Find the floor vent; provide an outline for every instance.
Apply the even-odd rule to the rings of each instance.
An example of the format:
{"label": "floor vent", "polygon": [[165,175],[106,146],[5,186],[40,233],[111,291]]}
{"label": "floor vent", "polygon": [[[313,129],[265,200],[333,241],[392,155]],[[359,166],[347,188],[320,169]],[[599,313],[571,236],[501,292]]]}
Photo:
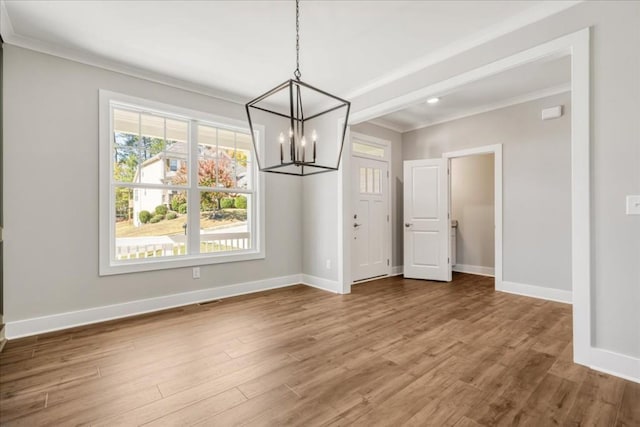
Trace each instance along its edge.
{"label": "floor vent", "polygon": [[218,300],[214,300],[202,302],[198,303],[199,306],[206,306],[214,304],[221,302],[221,300],[217,299]]}

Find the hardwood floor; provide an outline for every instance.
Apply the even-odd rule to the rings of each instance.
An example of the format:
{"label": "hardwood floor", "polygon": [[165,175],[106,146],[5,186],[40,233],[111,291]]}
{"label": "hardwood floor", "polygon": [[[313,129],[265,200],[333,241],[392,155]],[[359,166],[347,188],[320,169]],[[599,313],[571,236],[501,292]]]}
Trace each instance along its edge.
{"label": "hardwood floor", "polygon": [[452,284],[389,278],[354,286],[351,295],[333,295],[303,285],[43,335],[10,341],[0,356],[0,422],[4,425],[218,425],[326,425],[408,425],[467,426],[490,425],[557,425],[640,426],[640,385],[572,364],[571,306],[496,292],[491,278],[456,273]]}

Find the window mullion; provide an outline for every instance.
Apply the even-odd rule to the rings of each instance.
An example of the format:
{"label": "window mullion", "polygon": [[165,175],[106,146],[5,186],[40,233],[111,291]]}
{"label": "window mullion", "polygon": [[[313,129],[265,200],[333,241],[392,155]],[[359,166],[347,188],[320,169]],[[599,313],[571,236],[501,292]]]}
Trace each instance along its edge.
{"label": "window mullion", "polygon": [[188,253],[192,255],[200,253],[200,238],[199,234],[200,226],[199,222],[200,214],[200,193],[198,187],[198,172],[199,168],[198,157],[198,122],[191,119],[189,130],[189,142],[188,146],[189,160],[188,168],[189,170],[189,180],[187,210],[187,218],[188,224],[187,229],[188,239]]}

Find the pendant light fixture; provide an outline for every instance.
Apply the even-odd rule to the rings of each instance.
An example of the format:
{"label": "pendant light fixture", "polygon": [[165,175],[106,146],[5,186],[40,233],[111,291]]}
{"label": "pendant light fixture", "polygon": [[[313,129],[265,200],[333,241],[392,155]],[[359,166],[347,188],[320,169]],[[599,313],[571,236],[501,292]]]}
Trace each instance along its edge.
{"label": "pendant light fixture", "polygon": [[[292,175],[303,176],[338,170],[345,138],[350,107],[350,102],[303,82],[301,78],[299,55],[300,50],[299,37],[299,0],[296,0],[296,68],[293,74],[294,78],[284,82],[246,104],[246,110],[258,167],[260,171]],[[266,126],[267,134],[261,137],[265,147],[261,158],[253,123],[259,123]],[[336,125],[340,122],[340,130]]]}

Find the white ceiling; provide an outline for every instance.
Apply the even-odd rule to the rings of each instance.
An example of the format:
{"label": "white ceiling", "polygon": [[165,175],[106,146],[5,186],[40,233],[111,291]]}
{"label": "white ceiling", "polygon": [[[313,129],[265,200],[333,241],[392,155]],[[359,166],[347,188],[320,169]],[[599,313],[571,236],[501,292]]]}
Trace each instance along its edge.
{"label": "white ceiling", "polygon": [[435,104],[427,104],[425,99],[420,103],[381,117],[371,122],[400,132],[404,132],[439,123],[544,97],[570,90],[571,74],[571,60],[570,56],[549,58],[530,63],[459,87],[448,93],[432,94],[441,100]]}
{"label": "white ceiling", "polygon": [[[5,42],[115,69],[124,69],[163,77],[245,101],[291,77],[295,67],[294,34],[294,2],[287,1],[1,1],[1,31]],[[301,66],[303,80],[343,97],[351,97],[481,43],[533,22],[571,6],[575,1],[554,2],[542,1],[311,1],[301,1]]]}

